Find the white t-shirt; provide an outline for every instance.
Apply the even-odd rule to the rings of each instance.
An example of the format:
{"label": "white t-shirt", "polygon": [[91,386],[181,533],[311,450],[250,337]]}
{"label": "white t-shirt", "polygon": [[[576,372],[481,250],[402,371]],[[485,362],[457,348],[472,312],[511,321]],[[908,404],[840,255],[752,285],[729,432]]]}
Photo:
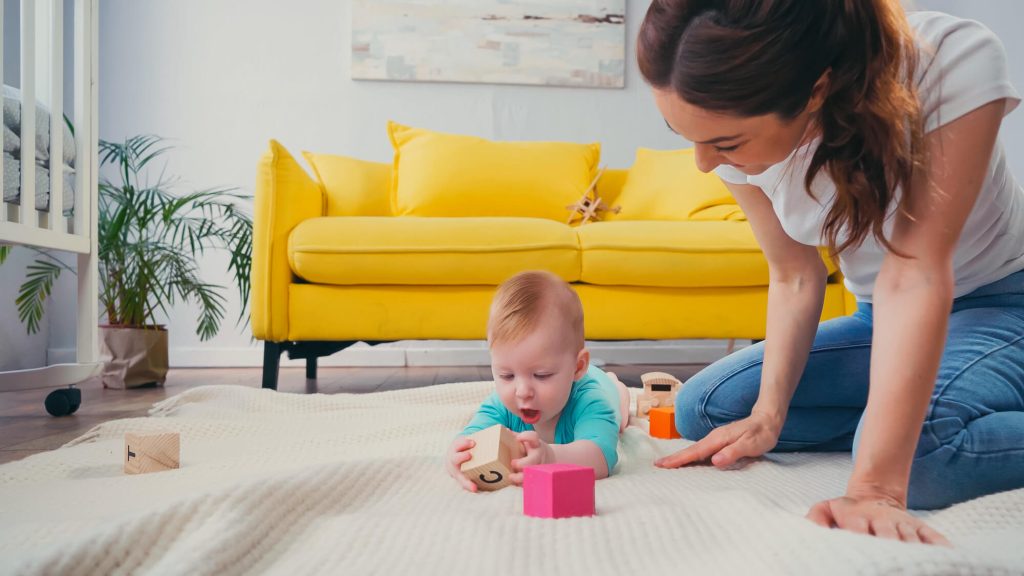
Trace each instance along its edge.
{"label": "white t-shirt", "polygon": [[[918,86],[926,132],[930,132],[992,101],[1007,98],[1006,115],[1019,104],[1021,98],[1009,81],[1005,51],[999,39],[982,24],[935,12],[913,12],[907,16],[922,49],[917,72]],[[954,253],[955,296],[959,297],[1024,268],[1024,190],[1009,171],[1002,145],[997,141],[985,179],[973,209],[966,222]],[[722,165],[714,170],[725,181],[738,184],[751,184],[761,188],[770,200],[784,230],[798,242],[815,246],[824,244],[822,230],[825,217],[835,197],[835,187],[825,170],[819,172],[810,186],[818,201],[807,194],[803,180],[819,140],[815,139],[798,148],[785,160],[770,167],[760,174],[748,176],[731,166]],[[846,287],[861,301],[871,302],[875,281],[886,253],[869,232],[861,247],[848,249],[840,256],[840,267],[846,278]],[[894,201],[883,229],[890,238],[896,205]]]}

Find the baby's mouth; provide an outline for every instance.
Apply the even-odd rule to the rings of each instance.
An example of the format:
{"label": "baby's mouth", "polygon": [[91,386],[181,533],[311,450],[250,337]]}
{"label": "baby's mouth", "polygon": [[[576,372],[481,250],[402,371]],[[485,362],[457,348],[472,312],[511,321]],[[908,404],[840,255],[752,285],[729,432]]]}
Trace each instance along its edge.
{"label": "baby's mouth", "polygon": [[523,421],[529,424],[533,424],[539,421],[540,417],[540,411],[535,409],[521,409],[521,412]]}

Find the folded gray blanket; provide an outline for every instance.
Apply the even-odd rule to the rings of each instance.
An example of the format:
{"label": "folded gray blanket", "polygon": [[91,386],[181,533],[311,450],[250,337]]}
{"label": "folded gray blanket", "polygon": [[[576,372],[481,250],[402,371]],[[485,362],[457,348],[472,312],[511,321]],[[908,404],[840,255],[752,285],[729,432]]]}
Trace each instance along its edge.
{"label": "folded gray blanket", "polygon": [[[3,167],[4,201],[16,204],[20,203],[22,168],[20,158],[22,142],[21,109],[21,93],[18,89],[5,85],[3,89]],[[50,154],[50,110],[37,102],[36,106],[35,127],[36,160],[35,173],[35,200],[36,210],[49,210],[51,161]],[[75,184],[75,164],[76,156],[75,141],[68,126],[60,119],[63,130],[64,143],[62,163],[64,172],[63,195],[63,212],[65,216],[73,215]]]}

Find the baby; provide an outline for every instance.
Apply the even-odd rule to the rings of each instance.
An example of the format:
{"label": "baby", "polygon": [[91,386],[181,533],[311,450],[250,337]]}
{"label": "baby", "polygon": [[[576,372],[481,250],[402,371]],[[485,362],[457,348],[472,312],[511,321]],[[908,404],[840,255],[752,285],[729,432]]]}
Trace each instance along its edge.
{"label": "baby", "polygon": [[629,396],[627,388],[613,376],[590,364],[590,352],[585,348],[582,305],[579,298],[566,282],[548,272],[531,271],[517,274],[499,287],[492,303],[488,323],[487,335],[496,390],[483,403],[472,420],[451,444],[446,459],[447,472],[466,490],[476,491],[477,487],[460,472],[461,465],[471,459],[472,440],[465,436],[499,423],[515,432],[525,451],[525,456],[512,461],[513,473],[509,479],[516,485],[522,484],[522,469],[531,464],[568,463],[593,467],[598,479],[609,476],[616,463],[618,437],[628,424]]}

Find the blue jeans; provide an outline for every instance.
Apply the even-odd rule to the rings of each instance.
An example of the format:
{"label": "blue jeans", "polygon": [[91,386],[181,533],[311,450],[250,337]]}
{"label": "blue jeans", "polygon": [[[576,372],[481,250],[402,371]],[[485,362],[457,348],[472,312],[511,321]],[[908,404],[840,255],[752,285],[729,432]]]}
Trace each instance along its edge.
{"label": "blue jeans", "polygon": [[[954,300],[945,349],[912,466],[908,495],[908,507],[919,509],[939,508],[994,492],[1024,487],[1024,270]],[[796,390],[775,451],[854,451],[854,459],[868,393],[873,316],[871,304],[860,303],[855,314],[820,323],[807,363]],[[717,361],[688,380],[676,400],[676,427],[686,439],[699,440],[716,427],[748,416],[759,394],[764,345],[760,342]]]}

